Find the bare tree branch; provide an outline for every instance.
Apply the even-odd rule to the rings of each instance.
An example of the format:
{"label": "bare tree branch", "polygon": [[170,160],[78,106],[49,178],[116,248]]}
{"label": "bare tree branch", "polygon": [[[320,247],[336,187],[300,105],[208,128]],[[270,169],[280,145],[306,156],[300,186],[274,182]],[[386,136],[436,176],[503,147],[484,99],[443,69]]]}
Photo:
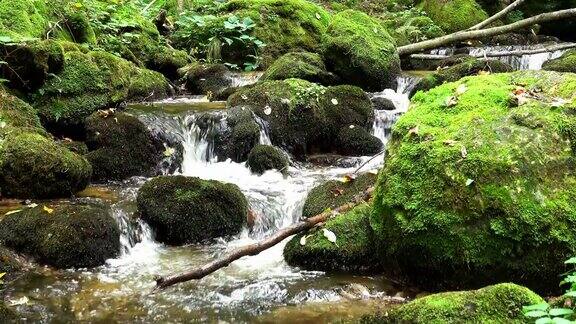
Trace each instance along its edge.
{"label": "bare tree branch", "polygon": [[508,6],[499,12],[480,23],[468,29],[469,30],[479,30],[489,25],[493,22],[508,14],[508,13],[512,11],[525,2],[525,0],[516,0]]}
{"label": "bare tree branch", "polygon": [[239,248],[222,257],[200,267],[192,270],[186,273],[178,274],[167,277],[160,277],[156,279],[156,287],[153,292],[184,282],[194,280],[200,279],[222,268],[226,267],[233,262],[245,256],[249,256],[256,255],[265,250],[270,248],[291,236],[310,229],[316,225],[324,222],[334,215],[346,212],[350,210],[362,202],[369,201],[372,196],[374,187],[372,187],[355,197],[354,201],[330,211],[311,217],[280,230],[271,236],[262,241]]}
{"label": "bare tree branch", "polygon": [[480,30],[461,31],[434,39],[398,47],[398,51],[401,56],[413,54],[429,49],[441,47],[449,44],[466,40],[482,38],[508,33],[520,29],[531,26],[535,24],[569,18],[576,17],[576,8],[575,8],[546,13],[535,16],[507,25]]}

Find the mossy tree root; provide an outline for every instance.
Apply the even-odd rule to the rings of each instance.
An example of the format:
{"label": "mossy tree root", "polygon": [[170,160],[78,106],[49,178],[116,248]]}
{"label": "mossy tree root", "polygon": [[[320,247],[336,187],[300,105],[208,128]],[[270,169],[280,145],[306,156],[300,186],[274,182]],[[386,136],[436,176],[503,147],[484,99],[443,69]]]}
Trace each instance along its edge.
{"label": "mossy tree root", "polygon": [[165,277],[157,277],[154,292],[164,289],[177,284],[193,280],[198,280],[222,268],[226,267],[235,261],[245,256],[249,256],[256,255],[276,245],[291,236],[310,229],[319,224],[324,222],[335,215],[347,212],[362,203],[370,200],[375,187],[372,187],[354,197],[353,201],[343,205],[333,210],[327,211],[312,217],[306,219],[280,230],[268,238],[256,243],[241,247],[222,257],[188,272]]}

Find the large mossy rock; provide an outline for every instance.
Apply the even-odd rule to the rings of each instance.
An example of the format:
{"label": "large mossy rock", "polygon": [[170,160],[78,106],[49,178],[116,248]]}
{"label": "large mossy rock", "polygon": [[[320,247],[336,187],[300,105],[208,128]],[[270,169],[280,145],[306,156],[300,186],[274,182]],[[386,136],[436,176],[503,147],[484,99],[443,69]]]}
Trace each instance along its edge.
{"label": "large mossy rock", "polygon": [[135,176],[150,176],[155,174],[156,168],[162,160],[164,148],[162,143],[158,139],[154,138],[152,134],[138,118],[124,113],[107,111],[97,111],[86,119],[87,138],[86,142],[90,151],[86,156],[93,167],[93,180],[120,180]]}
{"label": "large mossy rock", "polygon": [[542,69],[550,71],[565,72],[576,73],[576,50],[571,50],[564,53],[561,57],[554,59],[548,61],[543,64]]}
{"label": "large mossy rock", "polygon": [[343,182],[336,180],[327,181],[317,186],[311,190],[306,199],[304,204],[302,216],[306,218],[317,215],[329,209],[333,209],[350,202],[353,201],[355,196],[363,192],[376,183],[376,175],[369,173],[359,175],[353,181]]}
{"label": "large mossy rock", "polygon": [[5,128],[10,127],[8,126],[14,127],[41,130],[42,126],[35,110],[30,105],[18,98],[8,93],[4,88],[0,88],[0,133],[5,132]]}
{"label": "large mossy rock", "polygon": [[503,283],[476,290],[440,293],[420,298],[392,310],[386,315],[371,316],[363,319],[361,323],[482,323],[526,323],[531,321],[523,315],[522,307],[545,302],[542,298],[527,288],[509,283]]}
{"label": "large mossy rock", "polygon": [[117,256],[120,251],[120,232],[117,224],[110,214],[109,208],[98,205],[83,205],[64,204],[60,205],[40,206],[32,208],[26,208],[16,213],[5,216],[0,222],[0,242],[6,246],[20,252],[34,257],[41,263],[50,265],[61,269],[70,268],[97,267],[104,264],[107,259]]}
{"label": "large mossy rock", "polygon": [[394,41],[380,22],[362,12],[351,10],[347,10],[334,15],[323,41],[323,52],[327,68],[338,75],[343,83],[359,86],[368,91],[380,91],[386,88],[395,88],[397,76],[400,72],[400,61]]}
{"label": "large mossy rock", "polygon": [[373,155],[381,151],[383,147],[383,142],[378,138],[369,133],[366,129],[355,125],[350,125],[349,127],[345,127],[341,129],[338,135],[339,151],[342,154],[350,156],[368,156]]}
{"label": "large mossy rock", "polygon": [[[520,283],[538,291],[558,290],[557,279],[566,269],[563,261],[576,252],[576,208],[573,202],[576,198],[574,165],[576,133],[575,105],[573,95],[576,88],[576,75],[531,71],[464,78],[456,83],[448,83],[425,93],[420,92],[412,100],[411,108],[394,126],[385,165],[378,179],[371,224],[380,243],[380,254],[385,261],[396,266],[414,282],[428,288],[451,287],[471,287],[505,281]],[[561,99],[567,100],[565,104],[551,104]]]}
{"label": "large mossy rock", "polygon": [[20,128],[10,128],[4,135],[0,135],[0,189],[2,196],[22,198],[45,198],[68,197],[79,191],[83,190],[87,185],[92,174],[92,167],[84,157],[70,151],[52,140],[38,133],[30,132]]}
{"label": "large mossy rock", "polygon": [[[374,243],[372,230],[369,223],[369,216],[372,210],[371,205],[363,204],[346,213],[337,216],[327,221],[323,227],[315,229],[313,233],[307,232],[298,234],[287,243],[284,250],[284,258],[289,265],[296,266],[309,270],[320,271],[334,271],[363,272],[372,271],[380,269],[379,263],[373,249]],[[336,243],[331,242],[324,234],[324,230],[328,230],[336,235]]]}
{"label": "large mossy rock", "polygon": [[232,107],[245,107],[250,109],[269,126],[271,142],[275,145],[281,147],[298,157],[315,152],[330,152],[337,151],[337,137],[342,128],[354,125],[368,129],[372,126],[374,114],[370,100],[366,94],[360,88],[352,86],[345,86],[325,87],[295,78],[282,81],[267,81],[237,92],[228,98],[228,105]]}
{"label": "large mossy rock", "polygon": [[217,96],[222,93],[228,88],[232,86],[232,81],[229,70],[224,64],[204,64],[196,62],[186,66],[180,70],[180,73],[184,75],[186,89],[192,94],[209,95],[210,97]]}
{"label": "large mossy rock", "polygon": [[468,28],[481,22],[488,18],[487,14],[475,0],[423,0],[419,5],[419,7],[426,12],[431,19],[447,33],[452,33],[468,29]]}
{"label": "large mossy rock", "polygon": [[275,169],[286,174],[289,163],[289,160],[283,151],[273,146],[267,145],[257,145],[249,153],[247,161],[247,165],[251,171],[257,174],[262,174],[266,171]]}
{"label": "large mossy rock", "polygon": [[248,214],[248,204],[245,197],[236,185],[223,183],[217,181],[181,176],[161,176],[148,181],[139,191],[137,199],[138,209],[142,218],[154,229],[158,241],[171,245],[180,245],[192,243],[198,243],[203,241],[238,234],[246,222]]}
{"label": "large mossy rock", "polygon": [[33,105],[38,111],[44,125],[51,131],[67,135],[81,133],[84,119],[94,112],[131,99],[135,100],[151,97],[162,97],[167,95],[169,88],[167,81],[160,73],[138,68],[132,63],[105,52],[93,52],[83,53],[79,51],[66,52],[64,66],[62,71],[52,78],[33,95]]}
{"label": "large mossy rock", "polygon": [[284,55],[277,59],[266,71],[260,80],[283,80],[293,78],[300,79],[324,85],[333,85],[337,83],[338,79],[333,73],[328,72],[321,55],[315,53],[303,52],[292,52]]}
{"label": "large mossy rock", "polygon": [[482,73],[499,73],[512,72],[514,69],[509,64],[496,60],[486,60],[473,58],[466,55],[450,59],[445,60],[440,63],[438,70],[434,73],[428,75],[418,82],[415,91],[421,90],[425,91],[429,90],[446,82],[454,82],[464,77],[476,75]]}

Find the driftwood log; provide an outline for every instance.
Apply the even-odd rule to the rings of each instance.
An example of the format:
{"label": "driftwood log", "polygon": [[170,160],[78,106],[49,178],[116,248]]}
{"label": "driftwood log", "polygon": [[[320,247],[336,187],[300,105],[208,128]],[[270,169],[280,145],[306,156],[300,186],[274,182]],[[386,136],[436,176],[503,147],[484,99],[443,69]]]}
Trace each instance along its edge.
{"label": "driftwood log", "polygon": [[356,196],[353,201],[330,211],[326,211],[320,214],[301,221],[280,230],[271,236],[257,243],[241,247],[209,263],[185,273],[177,274],[166,277],[156,277],[156,286],[153,292],[184,282],[200,279],[222,268],[226,267],[233,262],[245,256],[252,256],[270,248],[291,236],[310,229],[317,225],[326,221],[330,218],[339,214],[349,211],[358,205],[371,199],[374,188],[372,187],[362,193]]}

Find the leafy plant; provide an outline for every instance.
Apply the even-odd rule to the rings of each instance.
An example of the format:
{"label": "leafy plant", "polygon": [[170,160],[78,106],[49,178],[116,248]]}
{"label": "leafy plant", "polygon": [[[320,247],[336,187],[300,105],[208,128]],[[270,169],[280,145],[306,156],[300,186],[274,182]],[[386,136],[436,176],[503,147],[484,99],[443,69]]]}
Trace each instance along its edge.
{"label": "leafy plant", "polygon": [[[555,307],[546,302],[538,304],[523,307],[524,315],[529,318],[534,319],[536,324],[555,324],[576,323],[576,316],[573,308],[561,307]],[[560,298],[569,299],[576,298],[576,269],[564,274],[564,278],[560,283],[560,285],[569,285],[569,286],[565,294]],[[576,257],[572,257],[564,263],[574,266],[576,266]]]}

